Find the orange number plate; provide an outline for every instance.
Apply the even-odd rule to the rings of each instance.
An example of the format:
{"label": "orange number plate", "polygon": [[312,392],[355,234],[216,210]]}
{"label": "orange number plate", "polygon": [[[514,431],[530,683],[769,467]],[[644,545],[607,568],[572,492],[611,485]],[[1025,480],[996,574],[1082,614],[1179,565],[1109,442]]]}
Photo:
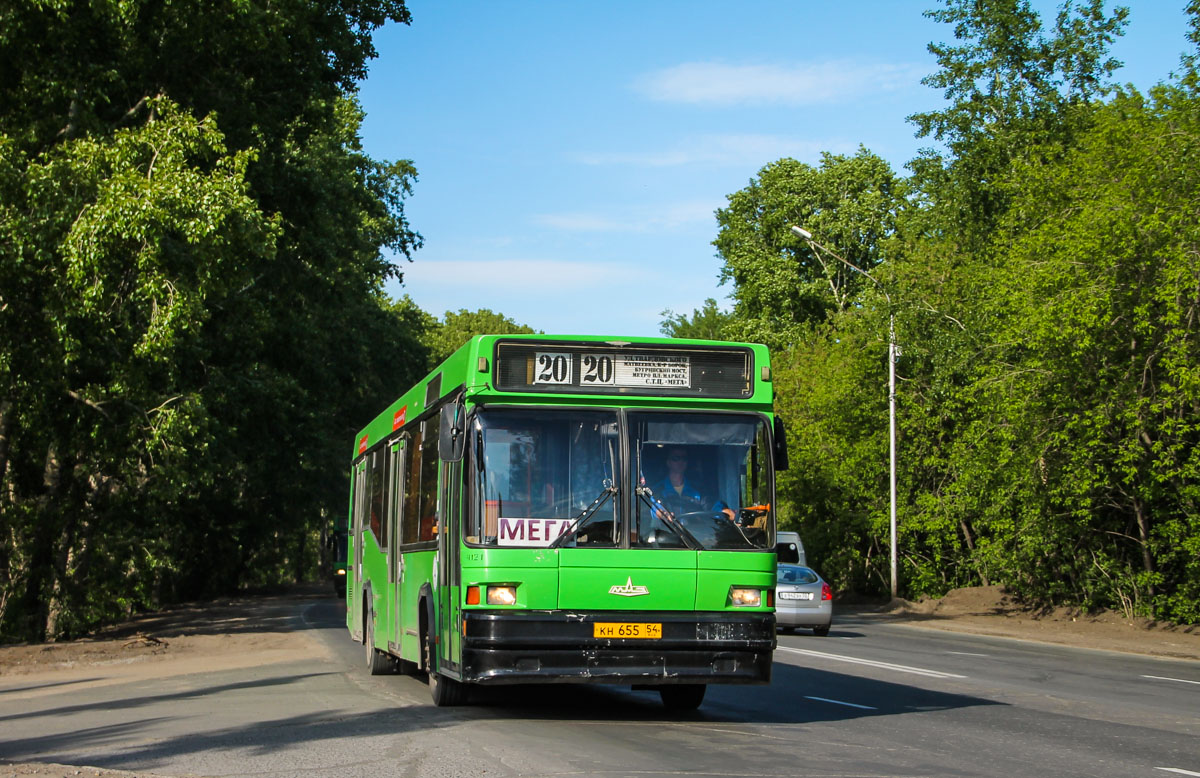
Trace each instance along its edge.
{"label": "orange number plate", "polygon": [[662,639],[662,623],[604,623],[596,622],[594,626],[594,638],[627,638]]}

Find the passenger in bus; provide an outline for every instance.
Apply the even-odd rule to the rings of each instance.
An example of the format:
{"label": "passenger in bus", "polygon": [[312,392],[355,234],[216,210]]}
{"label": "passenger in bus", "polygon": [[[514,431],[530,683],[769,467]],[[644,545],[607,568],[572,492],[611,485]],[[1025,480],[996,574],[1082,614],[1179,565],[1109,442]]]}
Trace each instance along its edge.
{"label": "passenger in bus", "polygon": [[667,474],[654,491],[654,495],[669,509],[679,512],[690,512],[704,510],[723,513],[731,521],[736,519],[736,513],[723,500],[706,497],[688,481],[686,474],[688,466],[688,452],[682,447],[673,447],[668,450],[666,460]]}

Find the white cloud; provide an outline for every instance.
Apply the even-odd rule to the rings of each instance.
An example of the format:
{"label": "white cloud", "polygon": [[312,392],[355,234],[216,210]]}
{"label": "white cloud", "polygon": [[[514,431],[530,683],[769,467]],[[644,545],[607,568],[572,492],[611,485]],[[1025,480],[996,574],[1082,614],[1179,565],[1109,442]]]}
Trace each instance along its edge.
{"label": "white cloud", "polygon": [[772,65],[735,65],[703,62],[685,63],[642,76],[634,84],[635,90],[656,101],[696,104],[731,105],[753,103],[769,103],[804,105],[840,101],[873,92],[892,91],[916,85],[929,68],[912,64],[862,64],[847,60],[786,66]]}
{"label": "white cloud", "polygon": [[414,288],[451,288],[455,290],[483,290],[493,294],[510,293],[515,291],[534,294],[543,291],[567,292],[588,290],[613,284],[618,276],[626,282],[647,277],[647,273],[640,268],[601,263],[535,259],[502,259],[498,260],[429,260],[403,265],[405,285]]}
{"label": "white cloud", "polygon": [[676,229],[690,225],[712,223],[714,211],[726,203],[722,201],[690,201],[653,208],[641,206],[618,213],[572,212],[541,214],[532,216],[534,223],[555,229],[572,232],[650,233]]}
{"label": "white cloud", "polygon": [[755,134],[714,134],[686,138],[672,148],[655,151],[629,152],[603,152],[581,153],[574,155],[575,160],[588,165],[631,165],[649,167],[662,167],[700,164],[750,166],[757,167],[769,161],[783,157],[802,159],[816,159],[821,151],[830,151],[834,153],[853,153],[857,146],[844,142],[815,141],[777,135]]}
{"label": "white cloud", "polygon": [[498,258],[475,255],[467,259],[439,259],[424,252],[417,262],[403,264],[404,285],[392,285],[388,292],[395,296],[407,294],[424,310],[439,317],[446,311],[487,309],[507,315],[515,321],[549,333],[585,333],[641,337],[658,336],[662,310],[668,308],[685,313],[701,306],[705,298],[725,295],[715,284],[719,260],[686,251],[677,256],[653,250],[641,255],[624,255],[620,260],[536,258]]}

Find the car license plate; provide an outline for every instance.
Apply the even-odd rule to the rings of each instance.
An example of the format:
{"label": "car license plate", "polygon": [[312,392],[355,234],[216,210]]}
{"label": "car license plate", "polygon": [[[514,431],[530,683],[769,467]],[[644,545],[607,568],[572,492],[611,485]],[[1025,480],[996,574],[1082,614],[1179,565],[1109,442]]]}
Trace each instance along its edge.
{"label": "car license plate", "polygon": [[809,592],[779,592],[778,595],[781,600],[813,600],[813,593]]}
{"label": "car license plate", "polygon": [[625,638],[662,639],[662,623],[607,623],[595,622],[593,636],[597,638]]}

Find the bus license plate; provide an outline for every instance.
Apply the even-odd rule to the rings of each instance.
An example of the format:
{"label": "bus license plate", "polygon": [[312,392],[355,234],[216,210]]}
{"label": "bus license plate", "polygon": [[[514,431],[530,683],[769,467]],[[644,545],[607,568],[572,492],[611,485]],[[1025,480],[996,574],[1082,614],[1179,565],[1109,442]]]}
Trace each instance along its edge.
{"label": "bus license plate", "polygon": [[593,634],[594,638],[627,638],[662,639],[662,623],[605,623],[595,622]]}

